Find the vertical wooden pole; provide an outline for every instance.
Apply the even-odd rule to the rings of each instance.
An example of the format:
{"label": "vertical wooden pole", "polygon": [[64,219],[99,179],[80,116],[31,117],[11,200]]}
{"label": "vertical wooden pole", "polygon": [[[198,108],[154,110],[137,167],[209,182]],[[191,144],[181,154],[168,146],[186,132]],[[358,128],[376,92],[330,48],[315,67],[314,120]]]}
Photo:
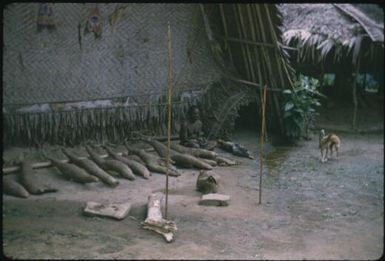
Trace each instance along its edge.
{"label": "vertical wooden pole", "polygon": [[360,61],[359,57],[358,59],[355,70],[353,82],[353,99],[354,109],[353,116],[352,129],[355,130],[356,128],[357,109],[358,105],[357,94],[357,78],[359,71]]}
{"label": "vertical wooden pole", "polygon": [[262,109],[262,120],[260,146],[260,171],[259,190],[259,204],[261,204],[262,186],[262,179],[263,161],[263,149],[264,139],[265,121],[265,109],[266,99],[267,85],[265,85],[264,88],[263,92]]}
{"label": "vertical wooden pole", "polygon": [[171,35],[170,22],[168,22],[168,125],[167,146],[167,150],[166,167],[167,165],[166,174],[166,190],[165,219],[167,219],[168,207],[168,179],[169,175],[170,155],[170,149],[171,133],[171,129],[172,97],[172,75],[171,44]]}

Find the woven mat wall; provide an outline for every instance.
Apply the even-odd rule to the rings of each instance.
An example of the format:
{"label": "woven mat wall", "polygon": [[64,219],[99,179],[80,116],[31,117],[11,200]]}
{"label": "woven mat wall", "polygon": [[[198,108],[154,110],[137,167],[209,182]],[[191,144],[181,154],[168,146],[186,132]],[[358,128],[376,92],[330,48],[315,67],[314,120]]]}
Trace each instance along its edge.
{"label": "woven mat wall", "polygon": [[[51,3],[56,29],[50,33],[47,29],[37,33],[37,17],[40,3],[14,3],[5,6],[3,24],[4,41],[3,58],[3,104],[28,104],[50,102],[79,101],[127,96],[134,96],[137,103],[145,103],[148,95],[166,94],[167,82],[167,24],[170,20],[172,34],[174,87],[176,91],[203,88],[220,78],[220,71],[215,65],[211,55],[198,4],[137,4],[127,3],[97,4],[100,11],[102,26],[102,37],[96,40],[92,33],[84,34],[85,22],[96,5],[89,3]],[[112,27],[107,18],[119,7],[125,7],[123,16]],[[80,49],[78,24],[80,24],[81,49]]]}

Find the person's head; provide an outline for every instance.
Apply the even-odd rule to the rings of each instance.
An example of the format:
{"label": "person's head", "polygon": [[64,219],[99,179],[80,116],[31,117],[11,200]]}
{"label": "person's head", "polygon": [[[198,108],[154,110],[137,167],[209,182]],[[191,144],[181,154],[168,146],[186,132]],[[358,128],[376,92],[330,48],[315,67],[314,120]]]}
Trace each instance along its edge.
{"label": "person's head", "polygon": [[195,121],[199,119],[200,117],[200,112],[198,107],[194,106],[193,105],[190,109],[190,114],[189,112],[190,116],[189,114],[191,120]]}

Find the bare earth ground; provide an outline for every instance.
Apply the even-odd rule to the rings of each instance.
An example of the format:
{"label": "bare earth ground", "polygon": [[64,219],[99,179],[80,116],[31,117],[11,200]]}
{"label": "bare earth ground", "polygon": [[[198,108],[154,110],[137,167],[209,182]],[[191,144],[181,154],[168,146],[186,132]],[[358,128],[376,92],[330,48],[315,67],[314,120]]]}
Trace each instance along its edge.
{"label": "bare earth ground", "polygon": [[[239,161],[241,165],[230,167],[216,167],[215,171],[222,177],[220,191],[231,196],[230,206],[225,207],[199,206],[200,193],[194,191],[198,170],[183,170],[183,175],[177,178],[170,177],[169,218],[174,220],[178,227],[175,241],[169,244],[159,235],[140,228],[140,222],[145,219],[147,198],[152,192],[165,190],[165,176],[154,173],[148,181],[139,177],[134,181],[120,179],[121,184],[113,189],[99,183],[82,185],[63,179],[56,168],[37,169],[41,177],[58,188],[58,192],[22,199],[3,195],[3,252],[7,257],[27,259],[218,259],[346,259],[352,260],[377,259],[383,255],[384,223],[384,145],[383,134],[359,134],[339,133],[342,143],[339,159],[320,164],[316,133],[312,133],[312,141],[304,141],[293,147],[267,146],[268,155],[265,162],[263,175],[262,205],[258,205],[259,159],[251,160],[223,154]],[[82,212],[87,201],[95,201],[104,203],[131,202],[133,206],[128,217],[121,221],[105,218],[84,216]],[[254,132],[237,132],[233,140],[242,143],[256,155],[259,142]],[[4,157],[17,154],[21,149],[14,148],[5,152]]]}

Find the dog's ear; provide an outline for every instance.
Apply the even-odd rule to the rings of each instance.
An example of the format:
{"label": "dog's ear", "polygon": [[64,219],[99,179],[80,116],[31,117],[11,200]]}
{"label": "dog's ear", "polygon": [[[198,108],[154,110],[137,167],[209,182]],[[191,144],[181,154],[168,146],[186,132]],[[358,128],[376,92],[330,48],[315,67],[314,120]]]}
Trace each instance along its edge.
{"label": "dog's ear", "polygon": [[325,132],[324,129],[321,129],[320,131],[320,135],[325,136]]}

